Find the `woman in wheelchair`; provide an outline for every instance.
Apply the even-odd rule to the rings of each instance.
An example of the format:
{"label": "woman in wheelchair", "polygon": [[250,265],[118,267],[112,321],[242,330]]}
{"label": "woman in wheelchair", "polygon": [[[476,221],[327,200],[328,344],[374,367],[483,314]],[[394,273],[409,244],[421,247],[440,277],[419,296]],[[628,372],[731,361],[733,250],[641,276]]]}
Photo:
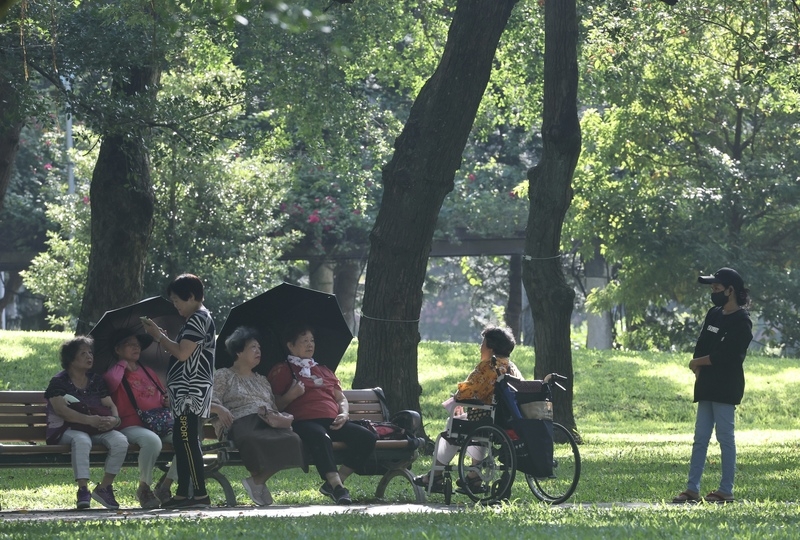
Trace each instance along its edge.
{"label": "woman in wheelchair", "polygon": [[[509,329],[490,326],[482,330],[482,342],[480,348],[480,361],[465,381],[458,383],[457,391],[452,398],[457,402],[474,401],[479,404],[492,405],[495,384],[499,375],[508,374],[519,379],[523,378],[517,367],[509,358],[515,346],[515,340]],[[440,437],[435,456],[437,466],[448,465],[459,451],[460,447],[447,441],[444,437]],[[457,406],[453,412],[453,418],[461,415],[468,420],[480,420],[483,415],[488,415],[490,411],[483,409],[472,409],[468,407],[466,414]],[[481,479],[474,473],[467,475],[470,491],[477,493],[486,488],[481,485]],[[444,477],[439,471],[434,477],[431,492],[444,492]],[[429,486],[429,473],[414,477],[414,484],[425,487]],[[481,461],[480,449],[476,448],[474,453],[469,454],[474,461]],[[464,487],[460,479],[456,482],[460,489]]]}

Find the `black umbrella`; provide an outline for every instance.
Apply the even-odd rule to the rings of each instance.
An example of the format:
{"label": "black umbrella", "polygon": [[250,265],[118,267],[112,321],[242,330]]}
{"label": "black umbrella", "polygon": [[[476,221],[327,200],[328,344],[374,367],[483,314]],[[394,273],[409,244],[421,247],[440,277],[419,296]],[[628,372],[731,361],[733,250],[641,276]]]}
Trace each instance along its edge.
{"label": "black umbrella", "polygon": [[[145,333],[140,317],[147,316],[166,332],[170,338],[174,339],[185,321],[171,302],[158,295],[115,310],[107,311],[89,333],[94,339],[94,365],[91,371],[103,373],[116,362],[112,352],[119,340],[129,335],[143,335],[145,344],[152,342],[149,335]],[[166,371],[170,355],[154,342],[143,348],[139,361],[163,375]]]}
{"label": "black umbrella", "polygon": [[288,351],[285,347],[285,332],[288,324],[298,322],[310,324],[314,328],[315,344],[315,361],[335,371],[353,336],[342,313],[335,295],[286,283],[283,283],[233,308],[218,335],[215,362],[218,368],[231,366],[234,360],[225,348],[225,340],[240,326],[254,327],[259,333],[259,340],[262,350],[262,360],[256,371],[265,374],[277,363],[286,359]]}

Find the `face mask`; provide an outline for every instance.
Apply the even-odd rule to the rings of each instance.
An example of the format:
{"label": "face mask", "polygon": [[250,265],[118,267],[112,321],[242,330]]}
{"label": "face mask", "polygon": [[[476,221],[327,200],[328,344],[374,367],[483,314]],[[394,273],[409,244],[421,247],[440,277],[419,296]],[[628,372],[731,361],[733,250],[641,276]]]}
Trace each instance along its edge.
{"label": "face mask", "polygon": [[724,306],[728,300],[728,296],[725,295],[725,291],[720,291],[718,292],[713,292],[711,295],[711,300],[714,305],[718,307]]}

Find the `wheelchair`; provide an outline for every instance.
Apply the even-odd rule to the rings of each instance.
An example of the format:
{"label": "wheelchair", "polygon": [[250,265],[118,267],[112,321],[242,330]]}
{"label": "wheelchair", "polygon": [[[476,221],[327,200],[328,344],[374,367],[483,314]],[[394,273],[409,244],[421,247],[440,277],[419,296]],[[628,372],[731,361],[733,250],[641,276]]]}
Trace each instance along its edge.
{"label": "wheelchair", "polygon": [[[453,492],[453,471],[457,471],[456,492],[467,495],[473,502],[483,505],[491,505],[510,498],[512,488],[518,473],[523,474],[530,490],[537,499],[548,504],[559,504],[568,500],[577,488],[581,470],[581,461],[577,443],[569,430],[560,424],[552,422],[552,386],[564,389],[558,382],[567,378],[553,373],[550,381],[521,381],[507,375],[500,376],[497,381],[493,403],[488,405],[478,401],[455,402],[444,431],[436,439],[433,464],[428,475],[427,495],[434,492],[435,477],[441,475],[440,488],[447,505],[451,504]],[[452,465],[452,459],[441,459],[448,464],[438,464],[436,459],[441,448],[444,454],[450,454],[457,449],[457,463]],[[466,416],[452,414],[460,406],[467,412]]]}

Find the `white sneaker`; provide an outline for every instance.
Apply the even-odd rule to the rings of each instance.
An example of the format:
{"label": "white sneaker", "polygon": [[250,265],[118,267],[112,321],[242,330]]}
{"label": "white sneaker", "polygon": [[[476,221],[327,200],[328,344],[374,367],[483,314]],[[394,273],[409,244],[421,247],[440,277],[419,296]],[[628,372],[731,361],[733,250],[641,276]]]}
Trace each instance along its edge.
{"label": "white sneaker", "polygon": [[267,506],[272,504],[273,500],[271,494],[265,484],[257,485],[251,476],[242,480],[242,484],[248,495],[255,504],[259,506]]}

